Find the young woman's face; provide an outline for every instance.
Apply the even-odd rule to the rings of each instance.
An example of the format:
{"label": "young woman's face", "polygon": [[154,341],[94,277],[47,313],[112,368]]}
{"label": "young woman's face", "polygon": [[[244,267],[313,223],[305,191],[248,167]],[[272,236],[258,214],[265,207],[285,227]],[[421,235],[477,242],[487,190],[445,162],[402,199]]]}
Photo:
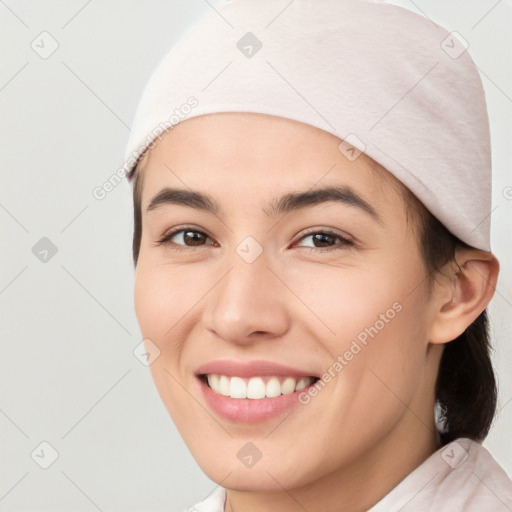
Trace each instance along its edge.
{"label": "young woman's face", "polygon": [[[143,229],[135,283],[135,309],[148,352],[161,351],[150,367],[160,396],[196,460],[210,478],[228,488],[241,490],[294,488],[350,467],[375,464],[399,444],[433,436],[434,385],[440,353],[428,340],[433,311],[418,243],[407,221],[405,207],[385,171],[371,168],[369,158],[340,151],[338,137],[296,121],[259,114],[223,113],[196,117],[180,123],[152,149],[144,174],[142,197]],[[205,384],[209,375],[214,389]]]}

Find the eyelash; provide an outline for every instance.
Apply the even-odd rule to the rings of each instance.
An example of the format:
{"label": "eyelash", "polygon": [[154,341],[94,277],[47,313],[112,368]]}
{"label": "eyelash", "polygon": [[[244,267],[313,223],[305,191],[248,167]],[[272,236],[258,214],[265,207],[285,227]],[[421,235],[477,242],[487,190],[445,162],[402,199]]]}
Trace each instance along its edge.
{"label": "eyelash", "polygon": [[[343,249],[357,245],[351,240],[329,229],[322,229],[320,230],[316,229],[305,233],[298,241],[301,241],[305,238],[312,235],[319,234],[328,235],[338,239],[342,242],[337,246],[324,248],[318,247],[303,247],[303,249],[307,249],[315,251],[326,252]],[[165,245],[172,250],[177,251],[188,251],[200,246],[186,246],[169,241],[177,234],[183,232],[188,232],[199,233],[209,238],[210,238],[207,234],[190,226],[186,226],[175,230],[165,235],[159,240],[156,243],[157,246]]]}

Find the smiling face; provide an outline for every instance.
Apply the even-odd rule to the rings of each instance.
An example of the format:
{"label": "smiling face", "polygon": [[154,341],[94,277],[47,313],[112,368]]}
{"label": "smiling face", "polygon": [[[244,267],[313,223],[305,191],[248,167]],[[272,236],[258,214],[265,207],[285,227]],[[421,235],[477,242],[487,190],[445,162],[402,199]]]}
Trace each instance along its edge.
{"label": "smiling face", "polygon": [[178,124],[152,149],[143,170],[142,207],[142,235],[135,282],[135,307],[140,329],[150,351],[154,343],[161,353],[150,366],[159,394],[195,459],[210,478],[233,490],[277,490],[303,487],[345,476],[346,481],[362,489],[368,484],[354,481],[358,475],[375,475],[384,491],[387,477],[398,474],[400,451],[411,453],[410,440],[431,450],[436,442],[433,419],[434,387],[442,346],[429,344],[429,329],[434,313],[423,261],[394,178],[364,155],[351,162],[337,149],[341,140],[322,130],[291,120],[259,114],[221,113],[195,117]]}

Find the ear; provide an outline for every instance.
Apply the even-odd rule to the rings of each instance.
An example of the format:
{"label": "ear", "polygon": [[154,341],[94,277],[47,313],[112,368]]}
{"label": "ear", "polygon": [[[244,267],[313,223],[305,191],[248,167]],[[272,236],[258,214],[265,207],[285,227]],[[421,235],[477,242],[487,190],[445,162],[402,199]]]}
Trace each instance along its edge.
{"label": "ear", "polygon": [[500,263],[492,253],[476,249],[465,249],[457,252],[455,257],[457,264],[449,265],[450,270],[436,284],[434,302],[435,306],[434,317],[431,327],[429,342],[436,344],[446,343],[453,340],[463,333],[466,329],[481,313],[487,307],[495,292]]}

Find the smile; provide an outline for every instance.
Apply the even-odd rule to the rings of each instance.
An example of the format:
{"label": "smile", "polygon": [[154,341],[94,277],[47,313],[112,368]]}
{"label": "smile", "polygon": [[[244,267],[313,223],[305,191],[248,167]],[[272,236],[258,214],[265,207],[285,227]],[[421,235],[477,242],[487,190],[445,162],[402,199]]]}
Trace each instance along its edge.
{"label": "smile", "polygon": [[196,380],[206,408],[222,419],[239,424],[257,424],[288,413],[292,408],[302,407],[299,401],[299,394],[305,392],[319,380],[318,376],[303,368],[286,366],[272,361],[257,360],[247,361],[221,359],[208,362],[198,367],[195,372]]}
{"label": "smile", "polygon": [[288,395],[301,390],[312,384],[318,378],[312,377],[304,377],[298,378],[290,377],[268,376],[259,376],[248,378],[215,374],[207,374],[204,377],[208,385],[216,394],[237,399],[247,399],[258,400],[266,398],[274,398],[283,395]]}

